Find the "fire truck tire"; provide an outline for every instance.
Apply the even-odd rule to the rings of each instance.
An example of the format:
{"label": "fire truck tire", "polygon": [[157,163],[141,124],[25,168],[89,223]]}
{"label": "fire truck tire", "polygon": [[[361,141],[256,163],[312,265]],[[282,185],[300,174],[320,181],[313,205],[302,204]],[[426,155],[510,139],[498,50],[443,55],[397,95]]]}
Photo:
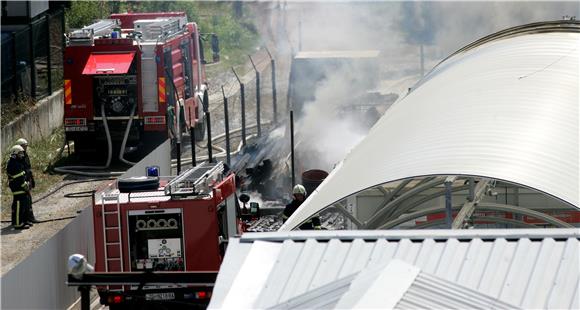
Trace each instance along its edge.
{"label": "fire truck tire", "polygon": [[159,187],[159,177],[132,177],[130,178],[118,179],[118,187],[119,191],[124,193],[129,192],[135,191],[152,190],[157,190]]}

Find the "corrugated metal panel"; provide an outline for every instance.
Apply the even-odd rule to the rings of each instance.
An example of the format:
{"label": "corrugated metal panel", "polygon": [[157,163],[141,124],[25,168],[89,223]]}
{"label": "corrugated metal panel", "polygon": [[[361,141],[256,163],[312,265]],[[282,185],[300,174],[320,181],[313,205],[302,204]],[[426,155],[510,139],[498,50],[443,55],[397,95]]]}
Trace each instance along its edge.
{"label": "corrugated metal panel", "polygon": [[[579,207],[579,121],[579,86],[580,32],[556,32],[552,33],[529,33],[490,42],[451,57],[426,76],[422,84],[404,98],[392,106],[371,130],[365,139],[355,147],[280,230],[289,230],[327,206],[354,193],[384,183],[418,176],[437,175],[473,175],[508,181],[535,189]],[[580,22],[569,22],[580,28]]]}
{"label": "corrugated metal panel", "polygon": [[[274,247],[278,247],[278,256],[272,258],[272,269],[265,271],[255,265],[251,273],[256,277],[267,277],[262,290],[251,304],[256,308],[265,308],[286,302],[332,283],[340,279],[382,264],[387,264],[394,259],[401,260],[441,279],[473,290],[503,302],[524,308],[572,308],[578,306],[578,290],[580,275],[579,239],[580,229],[534,229],[526,230],[413,231],[345,231],[273,233],[244,235],[239,242],[231,242],[222,269],[233,271],[228,265],[233,262],[239,267],[238,274],[242,273],[250,251],[241,251],[236,248],[253,248],[256,241],[267,242]],[[229,294],[223,290],[215,290],[211,308],[219,308],[224,297]],[[220,277],[215,288],[233,287],[235,277]],[[264,271],[268,275],[259,275]]]}
{"label": "corrugated metal panel", "polygon": [[480,292],[463,287],[451,282],[446,281],[423,272],[421,272],[406,293],[395,307],[397,309],[517,309],[512,305],[502,301],[480,293]]}

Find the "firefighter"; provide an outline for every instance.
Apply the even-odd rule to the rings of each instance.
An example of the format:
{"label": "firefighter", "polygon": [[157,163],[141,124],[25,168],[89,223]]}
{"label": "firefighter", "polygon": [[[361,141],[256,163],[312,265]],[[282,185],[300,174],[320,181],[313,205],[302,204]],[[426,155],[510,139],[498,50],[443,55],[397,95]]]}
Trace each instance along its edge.
{"label": "firefighter", "polygon": [[24,157],[23,157],[26,173],[26,180],[29,185],[29,190],[27,194],[30,204],[29,212],[26,217],[26,220],[29,225],[31,225],[34,223],[40,223],[36,219],[34,215],[32,207],[32,203],[31,190],[35,188],[35,182],[31,167],[30,159],[27,152],[28,143],[26,139],[21,138],[16,141],[16,144],[21,146],[24,150]]}
{"label": "firefighter", "polygon": [[[307,193],[306,189],[303,185],[297,184],[293,189],[292,193],[294,198],[291,203],[287,204],[283,212],[283,220],[284,222],[299,208],[302,203],[306,199]],[[311,229],[319,230],[321,229],[321,225],[319,217],[315,216],[310,219],[298,227],[302,230],[313,230]]]}
{"label": "firefighter", "polygon": [[27,229],[31,226],[27,223],[26,223],[31,206],[29,198],[29,184],[26,180],[26,172],[24,160],[24,149],[19,145],[14,145],[10,151],[10,158],[7,163],[6,170],[8,176],[9,186],[12,192],[13,197],[12,210],[12,224],[15,229]]}
{"label": "firefighter", "polygon": [[24,150],[24,159],[25,167],[27,174],[27,181],[29,182],[30,188],[31,189],[35,188],[35,183],[31,168],[30,159],[27,152],[28,143],[26,139],[22,138],[21,138],[16,141],[16,144],[21,146]]}

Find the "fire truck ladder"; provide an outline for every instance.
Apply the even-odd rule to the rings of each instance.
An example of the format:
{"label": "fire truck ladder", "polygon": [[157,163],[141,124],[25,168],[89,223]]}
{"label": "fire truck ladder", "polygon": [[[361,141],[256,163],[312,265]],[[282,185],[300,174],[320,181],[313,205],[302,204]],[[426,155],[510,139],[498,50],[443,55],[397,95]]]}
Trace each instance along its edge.
{"label": "fire truck ladder", "polygon": [[[121,221],[120,202],[119,198],[120,194],[116,188],[115,190],[103,194],[101,199],[102,205],[102,216],[104,239],[105,268],[106,272],[112,271],[119,272],[124,271],[123,262],[123,254],[121,242],[122,235],[121,228]],[[105,201],[115,201],[115,204],[105,204]],[[118,262],[118,266],[113,265],[114,262]]]}
{"label": "fire truck ladder", "polygon": [[211,163],[205,162],[197,166],[190,168],[169,182],[164,189],[165,195],[176,196],[184,196],[197,195],[210,194],[212,190],[212,186],[216,183],[222,180],[222,176],[224,167],[222,162],[216,163]]}

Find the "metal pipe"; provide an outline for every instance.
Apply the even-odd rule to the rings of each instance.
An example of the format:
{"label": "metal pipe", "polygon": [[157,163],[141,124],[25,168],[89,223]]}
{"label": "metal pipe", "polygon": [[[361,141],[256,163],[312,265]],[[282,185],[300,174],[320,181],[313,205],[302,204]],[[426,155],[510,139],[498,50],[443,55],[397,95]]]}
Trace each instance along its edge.
{"label": "metal pipe", "polygon": [[474,189],[472,200],[465,202],[453,221],[452,225],[452,229],[460,229],[465,228],[466,221],[470,219],[475,209],[476,204],[480,202],[482,198],[485,194],[488,188],[488,184],[490,184],[490,180],[482,178]]}
{"label": "metal pipe", "polygon": [[226,96],[225,97],[225,93],[223,85],[222,86],[222,90],[224,106],[224,112],[225,132],[226,154],[226,162],[228,166],[231,166],[230,142],[229,121],[228,104],[228,100]]}
{"label": "metal pipe", "polygon": [[452,193],[453,183],[455,179],[455,176],[451,176],[446,179],[444,183],[445,189],[445,222],[448,228],[451,229],[453,221],[452,216]]}
{"label": "metal pipe", "polygon": [[[438,207],[433,207],[427,208],[407,214],[401,216],[386,223],[385,223],[377,228],[379,230],[391,229],[401,224],[427,215],[441,213],[439,212],[445,211],[445,208],[437,206]],[[458,211],[462,206],[456,206],[451,208]]]}
{"label": "metal pipe", "polygon": [[294,120],[293,114],[293,110],[290,110],[290,130],[291,150],[291,169],[292,187],[294,187],[296,183],[295,182],[295,164],[294,143],[294,127],[293,118]]}
{"label": "metal pipe", "polygon": [[276,126],[277,122],[277,103],[276,82],[276,65],[275,61],[269,51],[267,47],[266,46],[266,50],[270,58],[271,66],[271,72],[272,90],[272,94],[273,114],[273,121]]}
{"label": "metal pipe", "polygon": [[365,228],[370,228],[374,229],[382,222],[384,218],[388,219],[391,209],[408,199],[414,195],[425,190],[442,184],[444,180],[436,178],[428,182],[417,186],[405,192],[378,211],[365,222]]}
{"label": "metal pipe", "polygon": [[241,106],[241,119],[242,125],[241,123],[242,133],[242,145],[244,146],[246,145],[246,141],[245,110],[245,85],[244,85],[235,71],[233,67],[232,66],[232,70],[234,74],[240,85]]}
{"label": "metal pipe", "polygon": [[190,129],[190,139],[191,143],[192,161],[192,167],[195,167],[196,165],[196,139],[195,135],[194,128],[192,125],[194,120],[193,115],[191,109],[191,107],[189,107],[189,111]]}
{"label": "metal pipe", "polygon": [[257,136],[259,137],[261,136],[261,132],[260,113],[261,113],[260,108],[260,73],[256,67],[254,62],[250,55],[248,55],[248,56],[253,67],[255,72],[256,78],[256,110],[257,130]]}
{"label": "metal pipe", "polygon": [[469,192],[468,201],[474,201],[475,193],[475,179],[472,177],[470,177],[469,180]]}
{"label": "metal pipe", "polygon": [[[412,201],[412,202],[401,207],[396,209],[396,211],[388,219],[394,219],[398,218],[404,214],[408,211],[432,199],[436,198],[445,194],[445,189],[425,196],[420,199]],[[467,189],[469,185],[462,185],[464,186],[453,187],[452,190],[453,193],[462,191]]]}
{"label": "metal pipe", "polygon": [[517,206],[483,202],[483,203],[478,204],[477,208],[478,210],[501,211],[506,212],[517,213],[541,219],[548,223],[553,225],[559,228],[574,228],[574,226],[561,220],[552,216],[530,209],[523,207]]}

